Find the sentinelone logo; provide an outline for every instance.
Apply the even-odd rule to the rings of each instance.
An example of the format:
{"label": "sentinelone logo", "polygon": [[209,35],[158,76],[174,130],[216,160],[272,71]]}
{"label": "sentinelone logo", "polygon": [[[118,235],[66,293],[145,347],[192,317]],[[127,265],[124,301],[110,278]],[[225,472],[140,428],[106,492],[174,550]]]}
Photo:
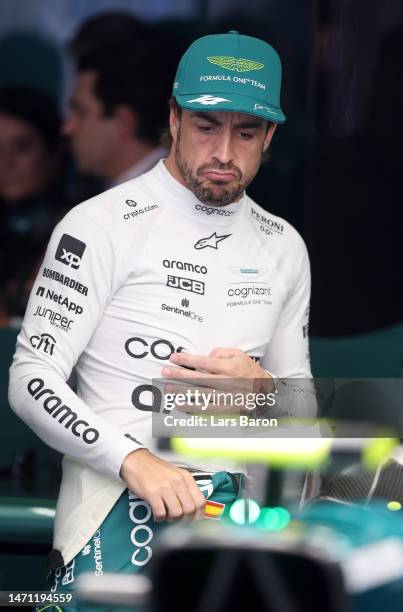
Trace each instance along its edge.
{"label": "sentinelone logo", "polygon": [[86,296],[88,293],[88,288],[84,285],[73,279],[48,268],[43,268],[43,276],[50,279],[55,281],[76,291]]}
{"label": "sentinelone logo", "polygon": [[200,211],[208,215],[225,216],[229,217],[235,214],[235,211],[229,211],[219,207],[208,207],[204,205],[197,204],[195,207],[195,210]]}
{"label": "sentinelone logo", "polygon": [[[99,436],[99,432],[95,428],[89,427],[89,423],[83,420],[79,419],[77,415],[69,406],[65,405],[52,389],[44,388],[45,382],[40,378],[33,378],[28,383],[27,388],[30,395],[37,401],[41,400],[44,410],[56,420],[59,424],[64,425],[65,429],[71,428],[71,432],[74,436],[79,437],[87,444],[92,444],[98,440]],[[48,396],[45,400],[43,396]],[[81,431],[78,429],[81,425]]]}
{"label": "sentinelone logo", "polygon": [[[164,303],[161,305],[161,309],[165,311],[170,312],[184,316],[196,321],[200,322],[204,321],[203,317],[195,313],[195,312],[174,306],[168,305]],[[189,300],[182,300],[182,305],[187,308],[186,304],[189,304]]]}

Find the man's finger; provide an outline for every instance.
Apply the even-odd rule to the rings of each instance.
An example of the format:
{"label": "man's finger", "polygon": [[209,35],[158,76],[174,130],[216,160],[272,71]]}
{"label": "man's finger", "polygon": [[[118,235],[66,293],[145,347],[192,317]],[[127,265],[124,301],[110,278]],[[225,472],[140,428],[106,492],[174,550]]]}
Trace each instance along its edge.
{"label": "man's finger", "polygon": [[202,372],[216,374],[226,374],[228,370],[229,364],[222,359],[181,352],[182,353],[173,353],[170,357],[170,361],[176,365],[183,366],[193,367]]}
{"label": "man's finger", "polygon": [[166,520],[177,520],[183,516],[183,511],[182,506],[180,502],[176,493],[172,489],[167,489],[163,494],[163,499],[165,504],[166,510]]}
{"label": "man's finger", "polygon": [[165,520],[167,515],[166,508],[163,500],[161,496],[152,496],[148,497],[148,502],[151,508],[155,522],[161,522]]}

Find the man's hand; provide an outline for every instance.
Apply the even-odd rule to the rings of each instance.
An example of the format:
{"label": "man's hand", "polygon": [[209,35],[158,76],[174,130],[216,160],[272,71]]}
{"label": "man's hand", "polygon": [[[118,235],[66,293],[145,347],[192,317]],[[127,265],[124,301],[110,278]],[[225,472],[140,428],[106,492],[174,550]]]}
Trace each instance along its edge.
{"label": "man's hand", "polygon": [[[170,360],[174,365],[187,367],[164,367],[161,375],[165,378],[179,379],[203,385],[203,381],[214,381],[215,388],[226,389],[228,385],[230,389],[234,390],[234,379],[239,379],[244,390],[246,379],[255,379],[272,381],[272,377],[246,354],[238,348],[224,348],[218,347],[213,349],[208,356],[197,355],[184,352],[174,353],[170,356]],[[274,383],[269,382],[266,391],[274,391]],[[250,382],[248,391],[252,391],[254,381]]]}
{"label": "man's hand", "polygon": [[127,455],[122,465],[120,473],[129,490],[135,493],[150,504],[154,518],[157,522],[182,518],[192,519],[201,518],[205,505],[206,500],[200,491],[194,479],[188,471],[180,468],[155,456],[145,449],[138,449]]}

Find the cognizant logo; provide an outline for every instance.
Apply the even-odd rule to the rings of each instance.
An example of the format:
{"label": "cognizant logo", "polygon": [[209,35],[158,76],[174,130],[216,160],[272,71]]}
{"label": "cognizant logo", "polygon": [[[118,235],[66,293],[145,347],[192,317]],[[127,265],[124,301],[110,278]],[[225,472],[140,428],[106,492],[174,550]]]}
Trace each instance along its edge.
{"label": "cognizant logo", "polygon": [[236,213],[234,212],[236,211],[229,211],[219,207],[209,207],[204,205],[196,204],[195,209],[205,213],[208,215],[212,215],[213,214],[221,216],[231,216]]}
{"label": "cognizant logo", "polygon": [[271,296],[271,287],[257,287],[253,285],[253,286],[242,287],[238,287],[233,289],[228,289],[228,296],[233,297],[239,297],[246,298],[251,295],[260,295]]}

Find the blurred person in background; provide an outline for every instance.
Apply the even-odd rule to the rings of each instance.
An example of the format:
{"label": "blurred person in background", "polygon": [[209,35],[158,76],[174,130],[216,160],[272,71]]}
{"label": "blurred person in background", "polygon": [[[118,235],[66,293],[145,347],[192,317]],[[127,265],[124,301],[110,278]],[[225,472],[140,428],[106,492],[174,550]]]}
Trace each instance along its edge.
{"label": "blurred person in background", "polygon": [[56,223],[67,211],[60,175],[62,153],[60,137],[60,118],[55,103],[43,93],[23,87],[2,87],[0,91],[0,312],[0,324],[8,324],[23,317],[30,290],[47,243]]}
{"label": "blurred person in background", "polygon": [[169,53],[163,38],[157,38],[157,32],[128,15],[111,13],[95,17],[82,26],[71,46],[77,69],[77,77],[70,103],[70,112],[63,126],[63,133],[69,139],[74,157],[79,170],[103,179],[105,186],[110,187],[134,178],[152,168],[167,152],[159,144],[161,131],[163,126],[176,59],[175,53]]}

